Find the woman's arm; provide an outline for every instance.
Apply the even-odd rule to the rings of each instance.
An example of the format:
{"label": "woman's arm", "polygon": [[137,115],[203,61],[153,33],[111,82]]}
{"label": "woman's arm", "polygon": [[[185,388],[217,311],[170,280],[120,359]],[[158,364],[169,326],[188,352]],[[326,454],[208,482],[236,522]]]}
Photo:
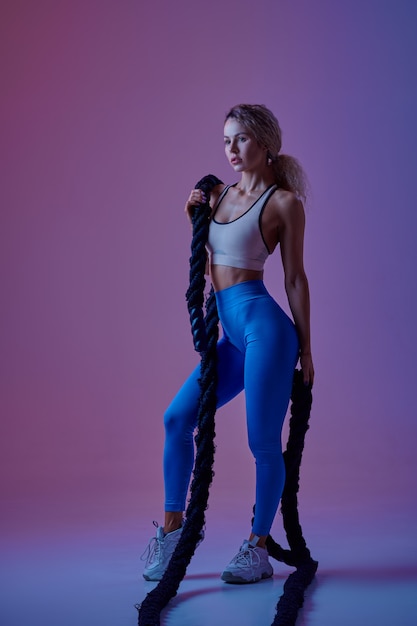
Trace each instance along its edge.
{"label": "woman's arm", "polygon": [[304,270],[303,257],[303,251],[305,220],[303,205],[293,194],[287,193],[279,201],[280,233],[280,241],[281,253],[285,277],[285,287],[289,304],[297,330],[300,344],[300,361],[305,383],[313,385],[314,371],[311,352],[310,325],[310,304],[308,280]]}

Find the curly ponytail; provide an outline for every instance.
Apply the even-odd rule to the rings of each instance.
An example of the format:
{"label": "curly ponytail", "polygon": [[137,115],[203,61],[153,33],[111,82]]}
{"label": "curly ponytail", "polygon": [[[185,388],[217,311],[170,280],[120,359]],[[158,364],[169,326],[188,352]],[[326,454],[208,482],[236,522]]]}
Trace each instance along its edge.
{"label": "curly ponytail", "polygon": [[302,167],[296,158],[285,154],[279,154],[275,159],[271,158],[271,166],[273,169],[275,178],[279,187],[292,192],[299,197],[305,202],[307,195],[307,181],[305,173]]}

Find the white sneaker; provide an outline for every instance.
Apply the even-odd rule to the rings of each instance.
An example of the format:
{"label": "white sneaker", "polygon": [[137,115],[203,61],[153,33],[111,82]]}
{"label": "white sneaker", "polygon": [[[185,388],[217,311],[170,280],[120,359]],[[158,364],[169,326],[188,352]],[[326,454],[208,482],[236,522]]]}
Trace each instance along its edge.
{"label": "white sneaker", "polygon": [[246,539],[242,545],[239,551],[222,573],[221,578],[224,582],[237,584],[252,583],[257,582],[262,579],[270,578],[273,574],[273,569],[268,559],[268,553],[266,549],[254,546]]}
{"label": "white sneaker", "polygon": [[156,536],[152,537],[147,547],[141,557],[141,559],[146,561],[143,577],[148,581],[157,581],[161,580],[180,538],[182,531],[182,527],[169,533],[165,534],[161,526],[157,526]]}

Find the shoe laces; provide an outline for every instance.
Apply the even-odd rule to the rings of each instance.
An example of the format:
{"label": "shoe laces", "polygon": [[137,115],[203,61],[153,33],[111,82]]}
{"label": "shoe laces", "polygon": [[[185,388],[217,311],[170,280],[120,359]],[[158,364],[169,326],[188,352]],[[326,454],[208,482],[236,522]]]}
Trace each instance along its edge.
{"label": "shoe laces", "polygon": [[152,537],[140,558],[142,561],[146,561],[146,566],[148,566],[155,561],[159,559],[161,549],[160,545],[161,541],[155,537]]}
{"label": "shoe laces", "polygon": [[250,567],[259,565],[261,560],[260,556],[255,548],[247,544],[242,546],[240,550],[232,560],[231,562],[236,565],[242,567]]}
{"label": "shoe laces", "polygon": [[[159,558],[161,551],[161,540],[157,536],[153,536],[150,540],[148,544],[140,558],[142,561],[146,561],[146,568],[152,563],[159,560]],[[152,523],[158,528],[158,524],[155,522]]]}

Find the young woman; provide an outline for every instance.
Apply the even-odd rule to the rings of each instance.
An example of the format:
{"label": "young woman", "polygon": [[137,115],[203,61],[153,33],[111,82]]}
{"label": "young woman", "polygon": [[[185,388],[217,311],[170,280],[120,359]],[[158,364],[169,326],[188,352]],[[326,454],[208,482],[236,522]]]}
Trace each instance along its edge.
{"label": "young woman", "polygon": [[[275,116],[264,105],[239,105],[232,108],[226,116],[224,127],[225,154],[239,181],[232,185],[215,187],[209,200],[212,211],[207,249],[211,281],[214,287],[223,336],[218,345],[218,371],[217,406],[222,406],[244,389],[245,395],[249,446],[256,462],[255,518],[249,536],[222,574],[222,580],[231,583],[255,582],[273,575],[265,544],[279,504],[285,480],[285,470],[281,447],[281,432],[290,397],[294,370],[299,358],[305,384],[312,385],[314,377],[310,340],[309,289],[303,263],[305,177],[295,158],[281,154],[281,131]],[[144,574],[145,580],[160,580],[182,533],[183,515],[194,459],[194,432],[196,425],[200,390],[198,382],[199,372],[198,366],[179,391],[165,413],[166,436],[164,454],[165,500],[165,522],[148,545]],[[284,271],[286,292],[294,322],[290,319],[268,293],[263,282],[264,263],[279,245]],[[196,205],[206,200],[201,190],[193,189],[184,209],[189,216]]]}

